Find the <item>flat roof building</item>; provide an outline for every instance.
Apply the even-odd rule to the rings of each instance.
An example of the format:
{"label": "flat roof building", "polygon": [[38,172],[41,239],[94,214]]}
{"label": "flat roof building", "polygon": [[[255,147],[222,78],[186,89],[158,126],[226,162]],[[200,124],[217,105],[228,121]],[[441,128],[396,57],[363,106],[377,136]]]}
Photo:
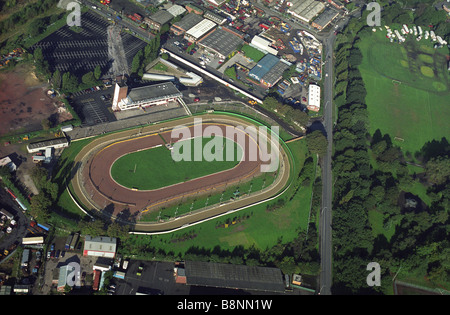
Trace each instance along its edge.
{"label": "flat roof building", "polygon": [[190,13],[192,12],[196,14],[202,15],[205,12],[202,9],[192,4],[187,4],[185,7],[188,12]]}
{"label": "flat roof building", "polygon": [[170,31],[174,33],[175,35],[179,36],[184,34],[190,29],[196,25],[203,20],[202,16],[199,15],[194,13],[190,13],[185,16],[178,22],[175,23],[171,26]]}
{"label": "flat roof building", "polygon": [[184,7],[175,4],[171,6],[171,7],[166,10],[175,17],[180,16],[178,15],[182,15],[187,11]]}
{"label": "flat roof building", "polygon": [[327,7],[312,23],[311,25],[319,30],[322,30],[326,28],[333,20],[337,18],[339,14],[339,10],[329,7]]}
{"label": "flat roof building", "polygon": [[149,17],[145,17],[144,19],[144,23],[148,25],[150,29],[157,30],[155,31],[160,31],[162,26],[167,23],[171,21],[174,17],[172,14],[165,10],[160,10],[153,14]]}
{"label": "flat roof building", "polygon": [[252,78],[258,81],[261,81],[264,76],[280,61],[277,57],[271,54],[268,54],[264,57],[250,70],[249,75]]}
{"label": "flat roof building", "polygon": [[283,73],[290,67],[289,63],[281,59],[279,59],[278,63],[277,63],[262,77],[261,82],[264,85],[268,88],[270,88],[277,84],[282,78],[283,77]]}
{"label": "flat roof building", "polygon": [[278,54],[278,50],[270,46],[272,43],[271,41],[264,38],[260,36],[256,35],[256,37],[255,35],[249,45],[267,54],[268,53],[269,53],[276,56]]}
{"label": "flat roof building", "polygon": [[83,256],[92,256],[101,257],[114,258],[116,251],[117,239],[112,237],[100,236],[94,238],[90,236],[86,236],[84,245]]}
{"label": "flat roof building", "polygon": [[316,16],[325,9],[325,4],[321,2],[314,0],[297,0],[292,2],[292,6],[286,11],[294,17],[304,22],[308,23]]}
{"label": "flat roof building", "polygon": [[65,138],[58,138],[39,142],[31,143],[27,145],[27,149],[29,153],[35,153],[45,149],[50,148],[56,149],[68,147],[70,145],[69,144],[68,140],[64,137]]}
{"label": "flat roof building", "polygon": [[207,11],[203,16],[208,19],[218,24],[219,25],[223,25],[227,20],[227,18],[223,16],[210,11]]}
{"label": "flat roof building", "polygon": [[188,41],[192,42],[196,42],[200,40],[210,32],[218,25],[212,21],[208,19],[203,19],[203,20],[190,29],[185,33],[185,37]]}
{"label": "flat roof building", "polygon": [[151,85],[132,89],[128,91],[128,86],[116,84],[115,94],[121,95],[118,97],[113,99],[112,109],[115,111],[142,108],[161,105],[166,105],[170,102],[176,102],[183,97],[182,93],[178,90],[172,82],[165,82],[159,84]]}
{"label": "flat roof building", "polygon": [[241,45],[245,42],[239,37],[230,32],[227,31],[222,28],[217,28],[211,33],[207,36],[202,39],[198,44],[203,47],[220,55],[221,58],[225,59]]}
{"label": "flat roof building", "polygon": [[228,264],[220,263],[212,263],[196,261],[186,261],[184,268],[185,270],[186,284],[189,285],[222,288],[227,288],[258,291],[273,292],[284,292],[285,287],[281,270],[276,268]]}
{"label": "flat roof building", "polygon": [[320,86],[314,84],[310,84],[309,87],[308,98],[308,102],[307,109],[313,111],[318,112],[320,109],[320,105],[321,91]]}
{"label": "flat roof building", "polygon": [[9,156],[3,157],[5,158],[0,159],[0,167],[5,167],[9,169],[11,173],[17,169],[17,166],[12,161],[10,157]]}

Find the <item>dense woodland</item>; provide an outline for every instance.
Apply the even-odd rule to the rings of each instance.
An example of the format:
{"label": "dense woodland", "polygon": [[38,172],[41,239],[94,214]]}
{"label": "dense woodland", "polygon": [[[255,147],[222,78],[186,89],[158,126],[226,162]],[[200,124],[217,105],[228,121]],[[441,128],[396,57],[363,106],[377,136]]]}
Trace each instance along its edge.
{"label": "dense woodland", "polygon": [[[425,144],[420,152],[416,152],[413,157],[425,167],[423,172],[416,174],[409,171],[407,163],[413,160],[411,154],[406,155],[393,144],[389,136],[379,133],[369,134],[369,120],[365,100],[366,93],[365,86],[358,69],[363,56],[356,45],[365,32],[370,32],[363,16],[360,20],[352,20],[337,39],[335,71],[337,75],[335,101],[338,107],[338,118],[334,136],[333,172],[335,177],[333,208],[333,246],[334,250],[333,277],[333,292],[343,294],[385,293],[390,292],[394,276],[401,278],[426,278],[435,286],[450,283],[450,242],[449,201],[450,165],[449,160],[450,146],[446,138]],[[395,234],[388,240],[382,233],[375,237],[368,217],[371,210],[382,214],[386,231],[395,224]],[[367,271],[367,264],[372,261],[380,263],[382,270],[381,287],[368,287],[366,283]],[[416,197],[408,193],[417,182],[425,186],[431,203],[429,207]],[[398,20],[397,12],[399,3],[385,8],[383,14]]]}

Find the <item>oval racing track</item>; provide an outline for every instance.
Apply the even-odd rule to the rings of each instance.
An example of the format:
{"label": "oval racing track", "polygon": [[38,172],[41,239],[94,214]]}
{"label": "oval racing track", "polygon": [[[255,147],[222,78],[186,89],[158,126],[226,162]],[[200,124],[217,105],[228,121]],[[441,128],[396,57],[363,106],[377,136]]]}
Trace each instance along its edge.
{"label": "oval racing track", "polygon": [[245,128],[254,125],[247,121],[233,116],[216,114],[208,114],[200,116],[191,117],[132,130],[124,131],[100,137],[92,141],[79,152],[74,161],[75,166],[72,171],[72,186],[75,194],[84,206],[100,212],[106,216],[127,224],[131,224],[134,231],[150,232],[163,231],[168,231],[213,217],[256,203],[274,196],[281,192],[288,185],[290,172],[290,160],[280,143],[280,164],[278,170],[278,175],[274,183],[263,190],[238,199],[236,201],[197,210],[163,222],[133,222],[139,219],[142,213],[158,209],[165,205],[181,202],[198,195],[223,191],[228,185],[232,185],[251,178],[260,174],[260,166],[267,163],[258,159],[254,161],[249,159],[249,151],[248,144],[253,141],[252,136],[246,133],[246,142],[245,155],[242,161],[233,168],[224,171],[188,181],[153,190],[137,191],[121,186],[110,177],[110,169],[115,160],[125,154],[160,146],[174,141],[171,137],[172,129],[181,125],[187,126],[194,135],[194,118],[202,118],[202,132],[209,126],[217,126],[222,130],[223,136],[228,137],[225,130],[226,126],[241,126]]}

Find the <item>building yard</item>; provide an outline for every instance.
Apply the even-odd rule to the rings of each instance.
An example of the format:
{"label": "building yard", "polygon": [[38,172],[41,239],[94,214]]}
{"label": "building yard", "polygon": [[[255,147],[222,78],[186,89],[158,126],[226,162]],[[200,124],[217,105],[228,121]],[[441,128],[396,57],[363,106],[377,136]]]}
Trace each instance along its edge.
{"label": "building yard", "polygon": [[450,112],[448,105],[450,94],[450,73],[447,69],[447,64],[449,57],[447,48],[434,49],[431,42],[423,40],[419,42],[411,38],[401,44],[389,42],[383,31],[378,31],[362,39],[359,46],[363,55],[362,63],[359,68],[363,78],[367,92],[366,101],[368,108],[370,124],[370,131],[372,135],[378,128],[384,134],[389,134],[395,145],[400,146],[404,152],[414,153],[420,150],[425,143],[432,140],[438,140],[450,134],[448,119]]}
{"label": "building yard", "polygon": [[54,125],[73,118],[70,114],[61,110],[59,102],[47,95],[48,87],[47,83],[40,82],[28,65],[24,64],[16,67],[12,70],[0,73],[0,137],[10,134],[26,133],[41,130],[43,120],[47,119]]}

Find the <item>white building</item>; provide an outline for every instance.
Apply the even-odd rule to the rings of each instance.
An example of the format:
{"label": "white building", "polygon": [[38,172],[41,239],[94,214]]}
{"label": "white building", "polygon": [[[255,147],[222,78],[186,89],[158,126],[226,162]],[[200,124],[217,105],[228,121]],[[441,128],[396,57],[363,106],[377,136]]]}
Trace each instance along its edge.
{"label": "white building", "polygon": [[173,4],[169,9],[168,7],[167,12],[171,13],[174,17],[176,17],[185,13],[186,11],[187,10],[183,7],[179,5]]}
{"label": "white building", "polygon": [[96,237],[94,238],[90,236],[86,236],[84,245],[83,256],[92,256],[101,257],[114,258],[115,256],[117,243],[117,239],[115,238],[103,236]]}
{"label": "white building", "polygon": [[272,43],[272,42],[260,36],[256,35],[257,36],[254,36],[250,44],[250,46],[251,46],[267,54],[268,53],[269,53],[276,56],[277,54],[278,56],[278,50],[270,46]]}
{"label": "white building", "polygon": [[175,86],[172,82],[165,82],[163,83],[136,88],[129,90],[125,84],[116,84],[112,106],[112,111],[117,111],[142,108],[150,107],[151,106],[166,105],[171,102],[176,102],[182,99],[183,95]]}
{"label": "white building", "polygon": [[320,86],[312,84],[310,84],[309,87],[308,105],[307,106],[308,110],[309,110],[317,112],[320,110],[320,105],[321,91]]}
{"label": "white building", "polygon": [[212,21],[208,19],[203,19],[203,20],[190,29],[186,32],[185,37],[188,40],[192,42],[196,42],[202,38],[215,28],[218,25]]}
{"label": "white building", "polygon": [[33,143],[28,144],[27,147],[28,153],[35,153],[40,151],[45,150],[48,148],[58,149],[67,147],[70,145],[69,144],[68,140],[64,137],[65,138],[60,138],[49,140]]}

